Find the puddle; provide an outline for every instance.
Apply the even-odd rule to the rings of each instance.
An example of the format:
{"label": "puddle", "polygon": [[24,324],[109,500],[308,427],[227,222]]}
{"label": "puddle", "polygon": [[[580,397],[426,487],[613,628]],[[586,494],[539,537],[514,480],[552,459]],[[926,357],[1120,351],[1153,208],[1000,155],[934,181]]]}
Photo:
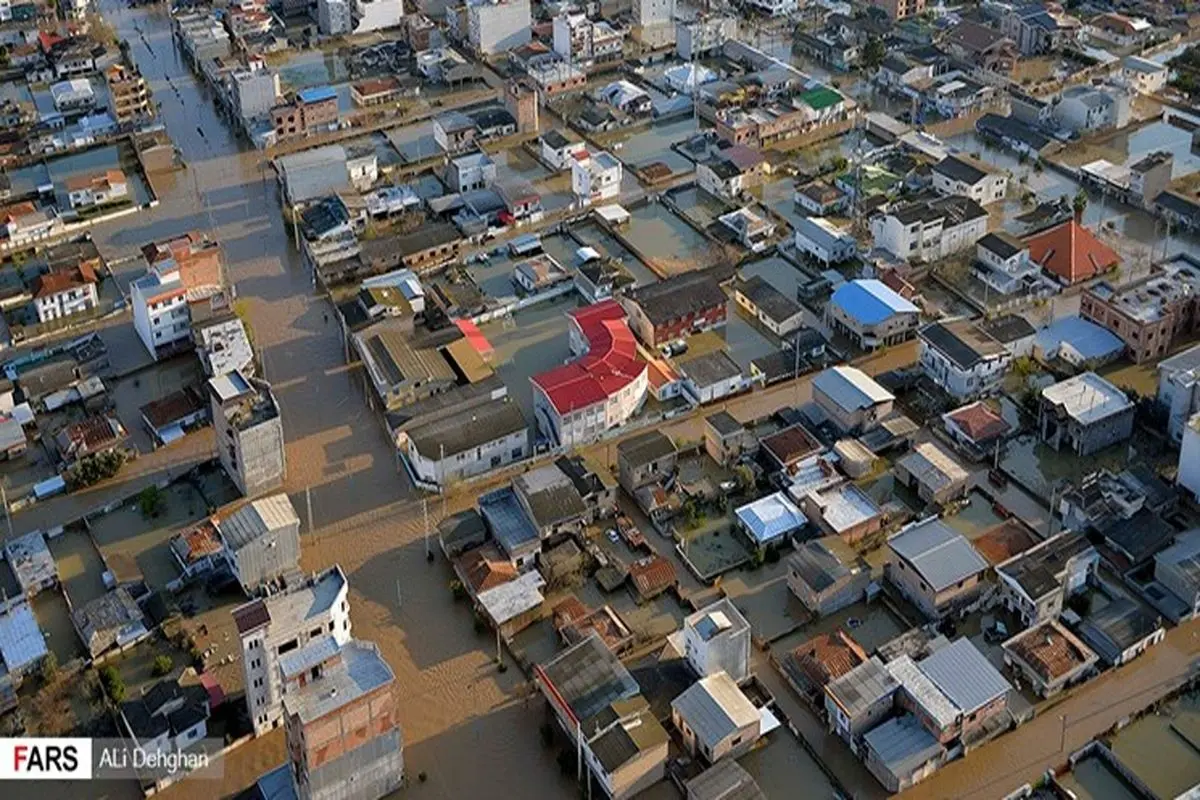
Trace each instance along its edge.
{"label": "puddle", "polygon": [[1076,763],[1071,772],[1057,779],[1057,783],[1079,800],[1140,800],[1140,796],[1132,788],[1115,770],[1099,757],[1090,756]]}
{"label": "puddle", "polygon": [[31,605],[46,640],[47,646],[56,656],[60,665],[65,665],[73,659],[84,654],[84,650],[73,625],[66,600],[58,591],[48,590],[40,593],[32,600]]}
{"label": "puddle", "polygon": [[706,227],[714,222],[729,209],[722,201],[694,186],[692,186],[674,193],[670,196],[680,212],[697,224]]}
{"label": "puddle", "polygon": [[509,320],[497,320],[483,324],[480,329],[495,350],[493,363],[515,401],[519,403],[528,423],[534,425],[530,377],[567,362],[571,358],[568,335],[568,323],[565,312],[577,304],[569,295],[567,299],[549,301],[518,313]]}
{"label": "puddle", "polygon": [[310,87],[340,83],[349,80],[349,72],[343,59],[334,53],[314,51],[292,53],[278,68],[281,83],[284,90],[297,90]]}
{"label": "puddle", "polygon": [[532,182],[537,182],[551,175],[550,171],[522,149],[516,147],[489,154],[497,166],[497,179],[501,182],[516,180],[526,180]]}

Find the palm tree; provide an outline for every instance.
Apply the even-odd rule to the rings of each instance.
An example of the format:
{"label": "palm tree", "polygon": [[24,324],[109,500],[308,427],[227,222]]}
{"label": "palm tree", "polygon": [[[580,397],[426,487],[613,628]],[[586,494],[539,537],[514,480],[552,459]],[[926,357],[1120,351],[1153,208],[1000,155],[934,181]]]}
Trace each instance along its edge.
{"label": "palm tree", "polygon": [[1089,201],[1088,196],[1085,190],[1081,188],[1076,194],[1072,202],[1072,206],[1075,218],[1077,222],[1081,222]]}

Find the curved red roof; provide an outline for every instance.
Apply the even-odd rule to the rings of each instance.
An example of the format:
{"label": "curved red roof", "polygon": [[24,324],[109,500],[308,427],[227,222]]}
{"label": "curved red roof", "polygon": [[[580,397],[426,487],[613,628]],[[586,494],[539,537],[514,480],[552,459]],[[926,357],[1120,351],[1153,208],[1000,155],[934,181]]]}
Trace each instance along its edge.
{"label": "curved red roof", "polygon": [[612,299],[571,311],[570,315],[588,343],[588,353],[576,361],[535,376],[531,379],[544,393],[560,415],[570,413],[607,400],[643,375],[648,365],[638,356],[635,338],[625,321],[625,311]]}

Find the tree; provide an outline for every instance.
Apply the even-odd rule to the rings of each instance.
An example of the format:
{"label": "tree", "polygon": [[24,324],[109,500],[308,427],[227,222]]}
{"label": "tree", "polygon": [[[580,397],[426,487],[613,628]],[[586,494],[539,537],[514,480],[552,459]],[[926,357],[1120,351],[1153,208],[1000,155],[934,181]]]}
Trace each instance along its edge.
{"label": "tree", "polygon": [[1087,192],[1081,188],[1076,194],[1072,202],[1072,207],[1076,221],[1081,222],[1089,202]]}
{"label": "tree", "polygon": [[155,677],[161,677],[170,673],[173,667],[173,660],[169,655],[161,654],[154,659],[152,667],[152,675]]}
{"label": "tree", "polygon": [[163,492],[155,485],[149,485],[139,495],[139,507],[144,518],[148,519],[158,517],[162,511],[165,504],[165,497]]}
{"label": "tree", "polygon": [[43,686],[53,683],[57,676],[58,672],[58,662],[57,657],[53,651],[48,651],[43,658],[39,668],[40,679]]}
{"label": "tree", "polygon": [[872,37],[865,46],[862,51],[861,62],[863,68],[872,71],[879,67],[886,56],[887,52],[884,42],[879,37]]}
{"label": "tree", "polygon": [[126,693],[126,687],[124,682],[120,675],[114,666],[108,665],[101,668],[99,673],[101,684],[109,698],[115,703],[119,704],[125,699]]}

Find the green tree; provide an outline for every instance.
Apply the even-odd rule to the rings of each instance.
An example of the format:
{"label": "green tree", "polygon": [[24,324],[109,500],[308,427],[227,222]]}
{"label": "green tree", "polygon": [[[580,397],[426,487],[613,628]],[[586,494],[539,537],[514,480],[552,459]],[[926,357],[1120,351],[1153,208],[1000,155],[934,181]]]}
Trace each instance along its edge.
{"label": "green tree", "polygon": [[165,505],[165,497],[163,492],[155,485],[149,485],[139,495],[139,504],[140,510],[144,518],[148,519],[158,517],[162,511]]}
{"label": "green tree", "polygon": [[57,657],[53,651],[48,651],[43,658],[39,668],[40,679],[43,685],[47,685],[53,683],[58,673],[58,662]]}
{"label": "green tree", "polygon": [[1081,221],[1088,205],[1088,196],[1085,190],[1080,188],[1072,201],[1072,208],[1077,221]]}
{"label": "green tree", "polygon": [[877,37],[872,37],[867,43],[863,49],[861,57],[861,64],[864,69],[872,71],[878,68],[886,56],[887,50],[883,40]]}
{"label": "green tree", "polygon": [[126,687],[124,682],[120,675],[114,666],[108,665],[101,668],[99,673],[101,683],[110,699],[115,703],[120,703],[126,698]]}
{"label": "green tree", "polygon": [[173,667],[173,661],[171,657],[165,654],[160,654],[154,660],[152,666],[152,675],[155,677],[161,677],[170,673]]}

